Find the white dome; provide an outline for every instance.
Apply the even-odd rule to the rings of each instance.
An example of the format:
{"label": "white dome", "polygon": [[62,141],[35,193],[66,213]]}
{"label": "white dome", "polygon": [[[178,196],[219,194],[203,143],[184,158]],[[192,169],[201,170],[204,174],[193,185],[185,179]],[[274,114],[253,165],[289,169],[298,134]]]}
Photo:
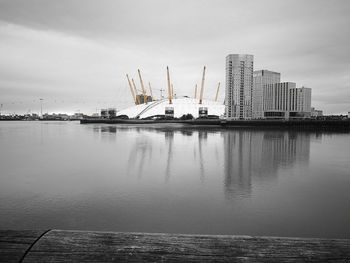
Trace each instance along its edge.
{"label": "white dome", "polygon": [[156,115],[165,115],[165,107],[173,107],[174,111],[174,117],[179,118],[185,114],[191,114],[194,118],[198,118],[199,114],[199,107],[207,107],[208,111],[208,115],[215,115],[220,116],[224,115],[225,107],[222,103],[214,101],[208,100],[203,100],[201,105],[198,99],[183,97],[179,98],[172,99],[172,104],[169,104],[168,98],[166,99],[150,102],[146,104],[142,104],[133,106],[123,110],[117,112],[117,115],[126,115],[130,118],[134,118],[138,116],[140,119]]}

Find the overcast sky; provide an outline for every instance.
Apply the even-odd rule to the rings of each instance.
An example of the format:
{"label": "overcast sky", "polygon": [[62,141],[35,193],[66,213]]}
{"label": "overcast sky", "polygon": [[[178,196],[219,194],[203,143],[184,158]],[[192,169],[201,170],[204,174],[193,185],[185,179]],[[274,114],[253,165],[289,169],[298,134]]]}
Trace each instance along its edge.
{"label": "overcast sky", "polygon": [[145,82],[151,82],[155,96],[159,97],[161,89],[166,89],[166,65],[170,68],[176,94],[193,96],[195,83],[200,83],[203,65],[207,66],[204,98],[214,99],[217,83],[221,81],[220,101],[224,100],[225,55],[239,53],[254,55],[254,68],[281,72],[283,81],[296,82],[298,87],[303,86],[312,88],[312,105],[328,114],[350,112],[350,0],[307,0],[276,1],[192,0],[124,0],[61,0],[57,1],[39,0],[0,0],[0,101],[3,105],[2,112],[11,113],[39,112],[40,108],[39,98],[44,98],[44,112],[82,112],[91,113],[103,107],[115,107],[119,110],[133,104],[127,84],[126,73],[134,77],[138,86],[137,69],[140,68]]}

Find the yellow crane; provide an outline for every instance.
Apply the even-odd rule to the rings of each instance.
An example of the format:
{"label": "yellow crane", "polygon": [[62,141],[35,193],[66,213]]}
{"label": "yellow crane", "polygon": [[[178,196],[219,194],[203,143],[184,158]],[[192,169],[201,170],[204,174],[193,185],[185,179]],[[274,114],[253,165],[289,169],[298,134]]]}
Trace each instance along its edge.
{"label": "yellow crane", "polygon": [[171,96],[173,100],[174,98],[174,88],[172,83],[171,85]]}
{"label": "yellow crane", "polygon": [[129,85],[130,89],[135,105],[137,105],[137,102],[135,92],[131,82],[127,73],[126,75]]}
{"label": "yellow crane", "polygon": [[201,86],[200,95],[199,104],[202,104],[203,96],[204,86],[205,76],[206,66],[204,66],[203,71]]}
{"label": "yellow crane", "polygon": [[169,104],[172,104],[172,99],[171,92],[172,94],[170,80],[169,68],[167,65],[167,76],[168,92],[168,96]]}
{"label": "yellow crane", "polygon": [[215,101],[217,101],[220,87],[220,83],[219,81],[216,94],[215,99]]}
{"label": "yellow crane", "polygon": [[[134,89],[134,90],[137,95],[137,91],[135,83],[133,78],[132,77],[132,82]],[[136,95],[136,103],[139,104],[140,104],[139,96]]]}
{"label": "yellow crane", "polygon": [[151,85],[150,81],[148,84],[149,84],[150,96],[151,94],[152,100],[155,100],[153,96]]}
{"label": "yellow crane", "polygon": [[197,99],[197,84],[195,84],[195,87],[194,98]]}
{"label": "yellow crane", "polygon": [[140,71],[138,68],[138,73],[141,85],[143,97],[144,97],[144,103],[147,103],[147,98],[146,91],[144,87],[143,81],[141,75]]}

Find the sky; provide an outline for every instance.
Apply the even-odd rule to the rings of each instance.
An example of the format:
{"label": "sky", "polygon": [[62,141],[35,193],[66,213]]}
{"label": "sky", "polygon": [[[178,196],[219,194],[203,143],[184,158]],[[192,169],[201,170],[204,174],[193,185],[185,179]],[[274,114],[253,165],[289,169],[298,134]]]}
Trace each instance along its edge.
{"label": "sky", "polygon": [[62,112],[69,113],[82,112],[90,114],[102,108],[114,107],[119,110],[134,105],[125,74],[129,74],[141,89],[136,69],[140,69],[145,83],[151,82],[155,98],[159,98],[161,89],[167,90],[166,67],[169,66],[175,94],[193,96],[195,84],[200,84],[203,66],[207,67],[204,95],[205,99],[214,99],[218,82],[222,82],[218,100],[224,101],[225,77],[225,57],[229,54],[254,54],[254,70],[265,69],[280,72],[282,81],[296,82],[298,87],[304,86],[312,88],[312,106],[329,114],[346,114],[350,109],[350,1],[346,0],[203,0],[64,0],[58,1],[36,0],[0,0],[0,95],[1,113],[40,113],[40,97],[43,103],[43,112]]}

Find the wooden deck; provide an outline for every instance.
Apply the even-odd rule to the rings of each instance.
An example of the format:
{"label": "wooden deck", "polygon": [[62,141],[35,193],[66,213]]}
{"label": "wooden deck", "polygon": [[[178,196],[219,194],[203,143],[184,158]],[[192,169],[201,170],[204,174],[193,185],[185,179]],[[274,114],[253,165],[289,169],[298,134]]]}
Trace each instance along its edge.
{"label": "wooden deck", "polygon": [[0,262],[114,262],[127,261],[138,262],[142,261],[149,262],[201,262],[205,261],[226,262],[350,262],[350,239],[319,239],[233,236],[185,235],[171,234],[127,233],[72,231],[53,230],[47,231],[10,231],[0,230]]}

